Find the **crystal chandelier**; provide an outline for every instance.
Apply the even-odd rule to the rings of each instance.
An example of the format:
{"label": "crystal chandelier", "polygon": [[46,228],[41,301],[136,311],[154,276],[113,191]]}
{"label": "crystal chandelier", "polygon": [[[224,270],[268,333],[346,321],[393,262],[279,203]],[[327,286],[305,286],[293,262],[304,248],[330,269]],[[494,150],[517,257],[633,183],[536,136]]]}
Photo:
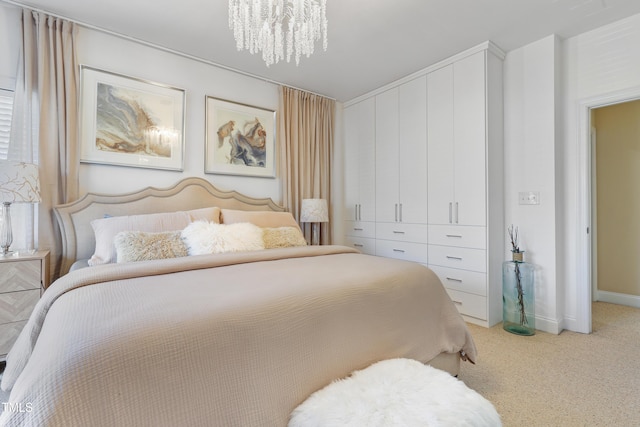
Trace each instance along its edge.
{"label": "crystal chandelier", "polygon": [[268,67],[284,58],[284,47],[286,42],[286,59],[289,63],[293,52],[298,66],[302,54],[308,57],[314,52],[314,43],[322,37],[324,50],[327,50],[327,37],[326,0],[229,0],[229,27],[233,31],[238,51],[246,48],[252,54],[262,51],[262,57]]}

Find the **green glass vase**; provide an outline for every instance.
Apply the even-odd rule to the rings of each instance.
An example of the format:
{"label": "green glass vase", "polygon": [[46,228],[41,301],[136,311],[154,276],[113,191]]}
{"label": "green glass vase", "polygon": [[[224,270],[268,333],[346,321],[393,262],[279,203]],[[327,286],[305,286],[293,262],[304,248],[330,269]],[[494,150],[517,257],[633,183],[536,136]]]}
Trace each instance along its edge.
{"label": "green glass vase", "polygon": [[535,303],[534,280],[534,265],[522,261],[522,252],[518,253],[514,253],[514,260],[503,262],[503,328],[507,331],[519,335],[531,336],[535,334]]}

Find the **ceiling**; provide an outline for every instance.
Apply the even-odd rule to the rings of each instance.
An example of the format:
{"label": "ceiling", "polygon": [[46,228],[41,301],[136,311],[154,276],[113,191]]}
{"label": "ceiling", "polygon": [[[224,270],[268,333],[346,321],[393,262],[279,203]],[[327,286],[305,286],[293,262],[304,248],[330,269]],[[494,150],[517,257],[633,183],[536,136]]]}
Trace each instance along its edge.
{"label": "ceiling", "polygon": [[299,66],[284,61],[267,68],[259,55],[252,55],[247,51],[238,52],[228,22],[228,0],[0,0],[11,4],[24,5],[85,24],[118,33],[270,80],[325,95],[341,101],[347,101],[487,40],[491,40],[506,52],[555,33],[562,38],[570,37],[640,12],[640,0],[327,0],[328,50],[324,52],[319,41],[311,58],[302,58]]}

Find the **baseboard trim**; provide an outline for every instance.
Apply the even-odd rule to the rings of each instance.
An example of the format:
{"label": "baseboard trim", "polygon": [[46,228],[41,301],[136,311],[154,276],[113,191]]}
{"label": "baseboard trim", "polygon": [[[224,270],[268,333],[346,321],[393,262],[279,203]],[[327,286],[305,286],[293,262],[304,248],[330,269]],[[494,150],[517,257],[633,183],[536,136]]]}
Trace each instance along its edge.
{"label": "baseboard trim", "polygon": [[631,295],[612,292],[598,290],[596,293],[596,301],[628,306],[636,308],[640,308],[640,296]]}

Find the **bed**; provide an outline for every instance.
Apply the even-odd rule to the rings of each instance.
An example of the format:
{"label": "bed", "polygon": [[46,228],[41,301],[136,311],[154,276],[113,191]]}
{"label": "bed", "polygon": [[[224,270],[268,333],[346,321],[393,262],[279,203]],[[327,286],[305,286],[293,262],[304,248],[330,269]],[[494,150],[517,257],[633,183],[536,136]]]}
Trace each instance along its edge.
{"label": "bed", "polygon": [[380,360],[401,357],[416,359],[457,375],[461,360],[475,361],[476,349],[467,328],[434,272],[416,263],[370,256],[344,246],[295,246],[128,262],[111,262],[80,268],[97,254],[102,239],[94,225],[108,218],[143,217],[188,210],[221,209],[222,224],[243,224],[246,217],[264,230],[281,228],[262,219],[292,217],[270,199],[258,199],[219,190],[201,178],[187,178],[169,189],[151,188],[123,195],[87,195],[76,202],[54,208],[63,236],[62,276],[46,290],[10,353],[2,380],[2,390],[10,390],[9,405],[0,418],[1,426],[112,426],[116,425],[191,426],[286,426],[290,412],[315,391],[340,378]]}

